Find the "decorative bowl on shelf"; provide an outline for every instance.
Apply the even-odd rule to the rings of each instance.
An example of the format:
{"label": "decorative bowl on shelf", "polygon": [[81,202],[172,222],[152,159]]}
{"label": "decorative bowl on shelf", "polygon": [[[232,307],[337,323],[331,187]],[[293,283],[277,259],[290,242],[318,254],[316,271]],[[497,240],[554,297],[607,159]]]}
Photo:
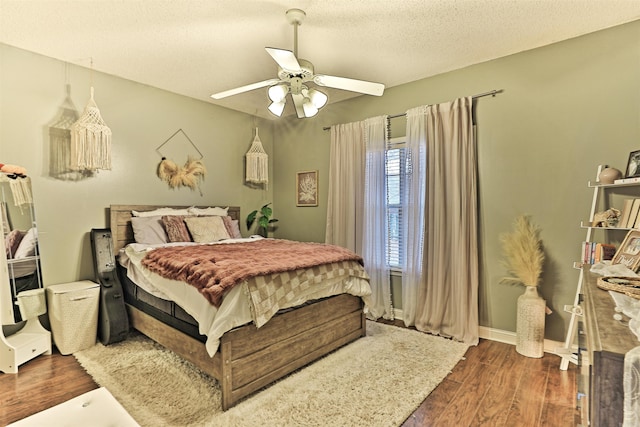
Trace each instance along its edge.
{"label": "decorative bowl on shelf", "polygon": [[620,170],[613,168],[604,168],[600,173],[598,177],[601,184],[613,184],[616,179],[622,179],[622,173]]}

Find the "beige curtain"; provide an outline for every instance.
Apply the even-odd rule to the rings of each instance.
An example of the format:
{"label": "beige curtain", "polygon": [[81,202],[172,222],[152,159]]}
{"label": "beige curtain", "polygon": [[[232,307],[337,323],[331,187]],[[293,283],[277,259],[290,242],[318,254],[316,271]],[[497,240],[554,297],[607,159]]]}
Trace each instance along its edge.
{"label": "beige curtain", "polygon": [[403,276],[403,310],[404,320],[407,325],[415,325],[418,330],[445,336],[471,344],[478,344],[478,289],[479,277],[478,266],[477,209],[477,162],[472,120],[472,97],[466,97],[448,103],[411,109],[407,113],[407,146],[412,162],[412,173],[408,186],[406,234],[407,238],[406,259],[407,263]]}
{"label": "beige curtain", "polygon": [[325,242],[344,247],[362,255],[363,215],[365,167],[365,153],[364,122],[357,122],[331,126],[331,136],[330,161],[327,216]]}
{"label": "beige curtain", "polygon": [[387,116],[378,116],[361,122],[332,126],[331,133],[330,176],[326,236],[326,242],[349,248],[363,257],[365,269],[369,275],[372,294],[366,308],[368,318],[375,319],[381,317],[393,319],[393,309],[391,300],[390,273],[386,258],[387,230],[385,171],[385,158],[387,125],[388,121]]}
{"label": "beige curtain", "polygon": [[386,178],[387,116],[379,116],[365,120],[365,144],[366,150],[365,173],[364,203],[366,215],[362,219],[364,225],[363,242],[363,257],[365,269],[370,277],[370,283],[372,290],[371,300],[368,309],[368,317],[374,319],[381,317],[388,319],[394,319],[392,303],[390,281],[390,271],[387,260],[388,223],[387,208]]}

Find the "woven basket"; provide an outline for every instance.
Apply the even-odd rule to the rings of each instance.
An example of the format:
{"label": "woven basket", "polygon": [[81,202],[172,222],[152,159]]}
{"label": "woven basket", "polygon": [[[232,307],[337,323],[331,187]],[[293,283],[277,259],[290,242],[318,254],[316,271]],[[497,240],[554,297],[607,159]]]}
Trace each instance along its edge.
{"label": "woven basket", "polygon": [[640,299],[640,277],[633,277],[612,276],[608,277],[601,277],[597,279],[597,286],[602,289],[618,292],[637,299]]}

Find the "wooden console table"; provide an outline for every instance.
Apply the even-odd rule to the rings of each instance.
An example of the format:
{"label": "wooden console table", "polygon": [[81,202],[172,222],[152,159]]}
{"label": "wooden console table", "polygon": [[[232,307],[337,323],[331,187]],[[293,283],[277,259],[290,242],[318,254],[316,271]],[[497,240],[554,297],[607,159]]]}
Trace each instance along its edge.
{"label": "wooden console table", "polygon": [[582,384],[578,383],[583,389],[578,392],[584,394],[588,405],[583,414],[589,417],[591,426],[621,426],[623,418],[623,401],[624,397],[623,386],[624,357],[627,352],[640,344],[637,338],[629,328],[627,324],[613,319],[615,303],[608,291],[603,290],[597,287],[597,276],[589,272],[585,266],[585,281],[582,291],[584,299],[582,324],[580,340],[586,344],[586,349],[582,348],[581,360]]}

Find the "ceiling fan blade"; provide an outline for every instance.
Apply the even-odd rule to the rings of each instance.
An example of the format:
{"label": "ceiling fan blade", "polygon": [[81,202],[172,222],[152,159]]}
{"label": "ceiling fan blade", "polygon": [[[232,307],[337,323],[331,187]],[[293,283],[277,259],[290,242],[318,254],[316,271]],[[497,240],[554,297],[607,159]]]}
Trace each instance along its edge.
{"label": "ceiling fan blade", "polygon": [[301,94],[291,94],[294,104],[298,119],[299,118],[305,118],[306,116],[303,107],[304,100],[304,96]]}
{"label": "ceiling fan blade", "polygon": [[221,92],[216,93],[211,95],[211,98],[217,99],[221,99],[226,97],[261,88],[275,84],[281,81],[278,79],[271,79],[262,81],[232,89]]}
{"label": "ceiling fan blade", "polygon": [[381,96],[383,93],[385,88],[384,84],[366,81],[333,76],[325,75],[320,75],[316,74],[313,79],[315,83],[319,85],[338,89],[352,91],[377,96]]}
{"label": "ceiling fan blade", "polygon": [[302,69],[297,59],[292,51],[282,49],[266,47],[265,49],[282,69],[293,72],[298,72]]}

